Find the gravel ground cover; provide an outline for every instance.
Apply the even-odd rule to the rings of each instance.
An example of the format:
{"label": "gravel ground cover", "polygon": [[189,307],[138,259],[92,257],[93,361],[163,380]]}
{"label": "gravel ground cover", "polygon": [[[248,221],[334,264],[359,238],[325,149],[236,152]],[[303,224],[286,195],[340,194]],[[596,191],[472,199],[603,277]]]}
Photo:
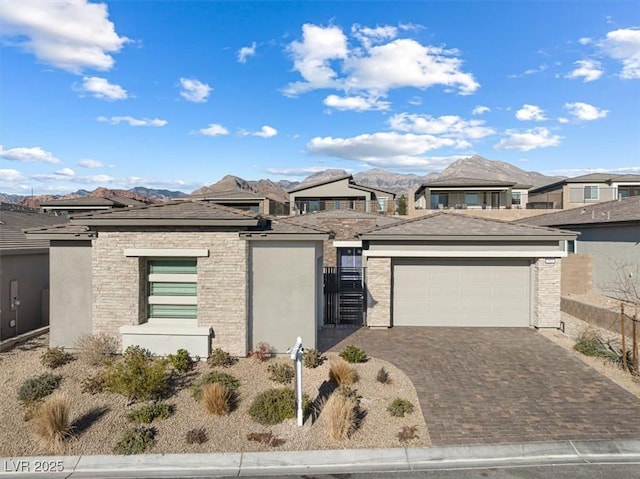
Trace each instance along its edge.
{"label": "gravel ground cover", "polygon": [[[269,379],[268,365],[277,362],[291,362],[284,358],[275,358],[262,363],[248,358],[241,359],[231,367],[216,369],[235,376],[240,381],[238,408],[226,416],[212,416],[192,397],[190,385],[200,377],[212,369],[203,361],[181,379],[182,385],[165,401],[175,408],[174,414],[167,419],[153,422],[157,441],[149,453],[189,453],[368,448],[398,447],[404,445],[415,447],[430,445],[430,439],[413,385],[401,371],[390,363],[374,358],[364,363],[354,365],[360,379],[354,386],[360,396],[364,417],[359,427],[348,440],[332,442],[320,421],[308,419],[303,427],[297,427],[293,418],[275,426],[263,426],[254,421],[247,413],[253,398],[263,390],[283,386]],[[64,454],[111,454],[114,446],[124,431],[133,425],[126,420],[126,413],[145,403],[129,404],[125,397],[115,394],[101,393],[93,395],[81,391],[81,381],[100,370],[76,360],[52,371],[63,376],[59,391],[71,397],[74,434],[65,446]],[[48,343],[48,335],[42,335],[0,354],[0,423],[2,427],[0,438],[0,457],[43,455],[53,453],[35,439],[31,422],[25,420],[25,409],[17,399],[17,392],[24,380],[47,371],[39,360]],[[339,359],[335,353],[328,353],[325,363],[316,369],[303,368],[304,390],[313,401],[328,387],[330,362]],[[392,417],[386,409],[395,397],[407,399],[415,406],[414,411],[405,417]],[[209,440],[202,444],[187,444],[185,437],[187,431],[203,427]],[[249,433],[270,433],[280,440],[276,447],[247,439]],[[403,444],[396,435],[404,426],[415,427],[416,438]],[[387,370],[391,379],[391,384],[382,384],[376,381],[376,374],[382,366]]]}

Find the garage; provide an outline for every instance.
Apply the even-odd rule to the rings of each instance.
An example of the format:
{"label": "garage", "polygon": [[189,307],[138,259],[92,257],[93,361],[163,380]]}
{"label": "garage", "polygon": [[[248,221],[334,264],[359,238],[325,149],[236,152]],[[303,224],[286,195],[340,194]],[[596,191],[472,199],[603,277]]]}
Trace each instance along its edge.
{"label": "garage", "polygon": [[491,327],[526,327],[530,326],[531,302],[531,268],[529,259],[452,259],[396,258],[393,262],[393,326]]}

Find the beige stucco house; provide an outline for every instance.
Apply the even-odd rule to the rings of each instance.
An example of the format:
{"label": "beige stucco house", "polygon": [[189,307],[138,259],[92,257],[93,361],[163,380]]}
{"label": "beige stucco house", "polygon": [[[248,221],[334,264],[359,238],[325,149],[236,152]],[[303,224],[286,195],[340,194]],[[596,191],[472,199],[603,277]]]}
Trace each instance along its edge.
{"label": "beige stucco house", "polygon": [[288,205],[282,202],[268,196],[255,193],[251,191],[234,189],[236,190],[232,190],[218,191],[195,195],[188,196],[177,200],[191,201],[192,200],[205,200],[225,206],[247,211],[251,211],[268,215],[289,215]]}

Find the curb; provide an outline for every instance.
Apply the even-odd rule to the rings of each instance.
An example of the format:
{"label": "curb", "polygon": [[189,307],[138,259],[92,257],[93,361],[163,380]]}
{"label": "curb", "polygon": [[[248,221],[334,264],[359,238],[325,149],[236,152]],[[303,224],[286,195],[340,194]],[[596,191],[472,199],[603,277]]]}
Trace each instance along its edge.
{"label": "curb", "polygon": [[442,447],[377,449],[229,453],[211,454],[154,454],[130,456],[109,456],[103,455],[0,458],[0,478],[22,477],[76,478],[89,477],[93,478],[108,477],[129,478],[156,477],[237,476],[252,476],[286,474],[328,474],[350,472],[398,472],[538,465],[628,463],[640,463],[640,439],[603,441],[567,441]]}

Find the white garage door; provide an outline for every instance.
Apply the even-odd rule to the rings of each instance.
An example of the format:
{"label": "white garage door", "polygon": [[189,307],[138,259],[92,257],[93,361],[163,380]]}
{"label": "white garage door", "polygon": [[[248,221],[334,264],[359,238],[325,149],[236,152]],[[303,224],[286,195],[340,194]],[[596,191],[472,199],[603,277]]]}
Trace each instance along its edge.
{"label": "white garage door", "polygon": [[510,259],[492,259],[488,260],[472,259],[424,259],[409,258],[394,260],[393,275],[393,326],[495,327],[527,327],[530,323],[530,264],[528,260]]}

